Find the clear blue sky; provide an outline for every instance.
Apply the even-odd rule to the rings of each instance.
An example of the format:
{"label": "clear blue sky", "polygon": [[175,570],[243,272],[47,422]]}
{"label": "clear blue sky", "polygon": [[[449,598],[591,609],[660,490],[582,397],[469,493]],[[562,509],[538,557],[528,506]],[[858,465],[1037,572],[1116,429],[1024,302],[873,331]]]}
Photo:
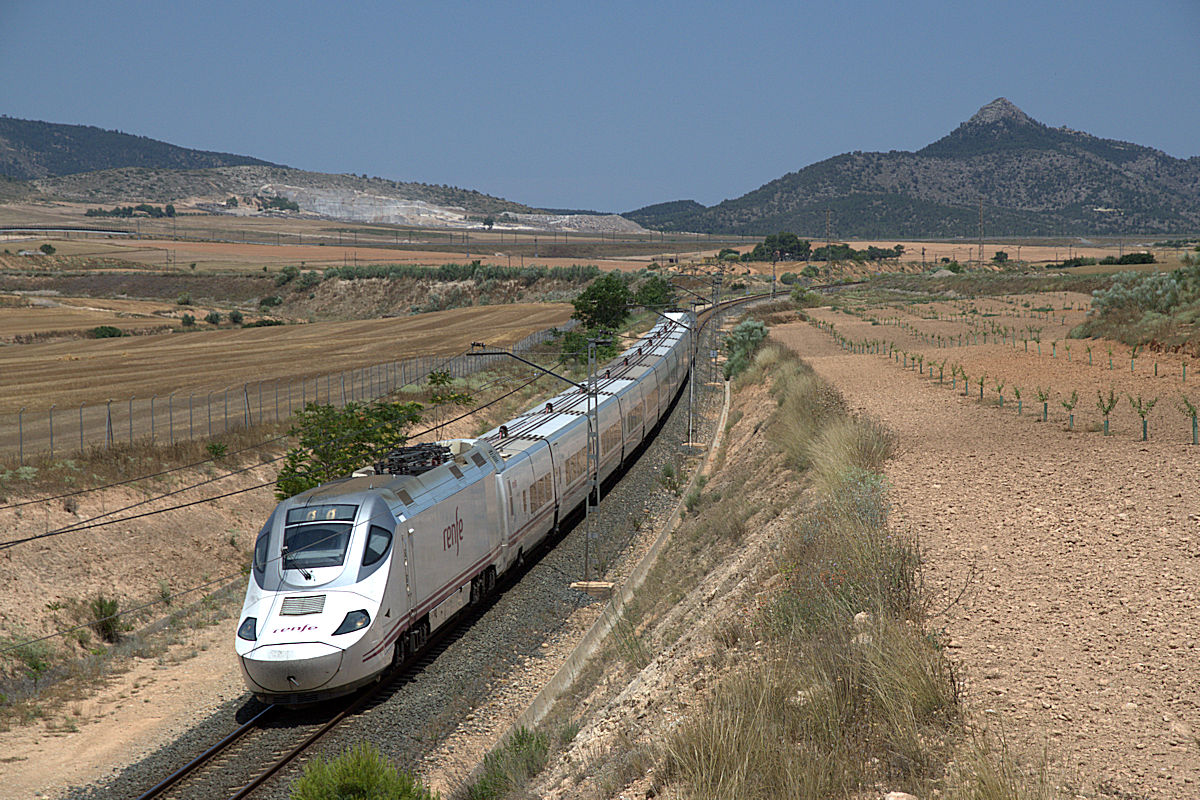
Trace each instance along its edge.
{"label": "clear blue sky", "polygon": [[117,129],[191,147],[245,154],[316,171],[357,173],[468,187],[533,205],[621,211],[684,197],[712,205],[819,160],[850,150],[917,149],[947,133],[986,103],[1003,95],[1039,121],[1151,146],[1181,158],[1200,154],[1200,0],[1015,0],[1008,2],[916,0],[708,3],[611,0],[605,3],[399,2],[60,2],[56,0],[0,0],[0,114]]}

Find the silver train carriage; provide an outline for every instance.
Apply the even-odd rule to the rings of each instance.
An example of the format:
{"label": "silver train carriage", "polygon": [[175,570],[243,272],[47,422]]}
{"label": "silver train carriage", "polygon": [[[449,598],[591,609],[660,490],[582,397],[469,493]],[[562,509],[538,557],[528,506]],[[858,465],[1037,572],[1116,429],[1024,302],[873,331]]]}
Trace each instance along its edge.
{"label": "silver train carriage", "polygon": [[[431,633],[492,589],[498,576],[517,564],[586,499],[590,483],[587,454],[588,424],[586,391],[574,386],[476,439],[456,439],[401,448],[377,464],[285,500],[275,508],[256,539],[251,574],[234,645],[247,687],[267,702],[301,704],[343,695],[379,677],[389,666],[420,648]],[[598,373],[599,480],[610,477],[645,439],[665,413],[687,377],[694,317],[687,313],[670,314]]]}

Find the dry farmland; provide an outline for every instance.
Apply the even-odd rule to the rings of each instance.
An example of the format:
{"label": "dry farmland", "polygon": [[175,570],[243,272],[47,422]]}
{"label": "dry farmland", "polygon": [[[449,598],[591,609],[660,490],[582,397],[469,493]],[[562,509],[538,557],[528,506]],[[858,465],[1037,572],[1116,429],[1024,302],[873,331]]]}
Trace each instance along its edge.
{"label": "dry farmland", "polygon": [[[1194,797],[1200,771],[1195,731],[1200,729],[1196,634],[1200,621],[1194,590],[1200,577],[1200,540],[1195,503],[1200,447],[1192,447],[1192,421],[1179,410],[1183,394],[1200,401],[1200,378],[1182,355],[1149,351],[1131,360],[1130,348],[1106,342],[1063,338],[1083,318],[1086,295],[1049,294],[927,303],[888,303],[810,310],[810,321],[777,326],[771,334],[795,349],[843,394],[852,410],[880,420],[898,434],[901,453],[887,468],[894,530],[918,539],[941,640],[965,682],[967,703],[1025,764],[1045,764],[1052,785],[1078,797]],[[1141,441],[1141,421],[1128,396],[1159,399],[1147,417],[1148,441]],[[1115,397],[1107,437],[1096,394]],[[1076,395],[1073,427],[1066,407]],[[1037,391],[1045,392],[1046,423]]]}
{"label": "dry farmland", "polygon": [[56,403],[61,408],[119,398],[205,391],[262,380],[310,377],[421,355],[448,355],[461,352],[477,339],[499,346],[514,343],[530,333],[563,323],[573,310],[567,304],[470,307],[404,318],[319,323],[261,328],[218,330],[24,345],[0,349],[0,412],[11,413],[23,406],[43,410]]}

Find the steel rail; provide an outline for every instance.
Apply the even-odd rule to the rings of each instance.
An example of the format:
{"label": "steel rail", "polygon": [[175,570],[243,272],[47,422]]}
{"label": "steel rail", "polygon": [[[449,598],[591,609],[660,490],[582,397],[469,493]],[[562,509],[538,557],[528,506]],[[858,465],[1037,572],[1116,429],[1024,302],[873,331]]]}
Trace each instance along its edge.
{"label": "steel rail", "polygon": [[212,760],[251,730],[257,727],[260,721],[277,707],[269,704],[252,718],[195,758],[187,764],[138,797],[138,800],[149,800],[160,796],[177,783]]}

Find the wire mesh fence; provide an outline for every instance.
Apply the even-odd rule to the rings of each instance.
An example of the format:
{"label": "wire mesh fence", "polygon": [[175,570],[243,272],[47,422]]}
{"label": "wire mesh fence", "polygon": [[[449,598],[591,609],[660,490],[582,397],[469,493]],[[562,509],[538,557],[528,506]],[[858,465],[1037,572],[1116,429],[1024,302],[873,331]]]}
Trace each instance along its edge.
{"label": "wire mesh fence", "polygon": [[[162,444],[218,436],[233,429],[286,421],[309,403],[343,406],[350,402],[367,402],[385,397],[402,388],[421,386],[433,371],[448,372],[452,378],[464,378],[511,361],[505,356],[422,356],[305,377],[269,379],[200,392],[175,391],[167,395],[135,396],[67,407],[55,404],[41,409],[21,408],[17,413],[0,416],[0,459],[23,466],[32,456],[82,454],[94,448],[111,448],[114,444],[144,441]],[[574,320],[566,325],[535,332],[513,345],[511,352],[528,352],[574,326]]]}

